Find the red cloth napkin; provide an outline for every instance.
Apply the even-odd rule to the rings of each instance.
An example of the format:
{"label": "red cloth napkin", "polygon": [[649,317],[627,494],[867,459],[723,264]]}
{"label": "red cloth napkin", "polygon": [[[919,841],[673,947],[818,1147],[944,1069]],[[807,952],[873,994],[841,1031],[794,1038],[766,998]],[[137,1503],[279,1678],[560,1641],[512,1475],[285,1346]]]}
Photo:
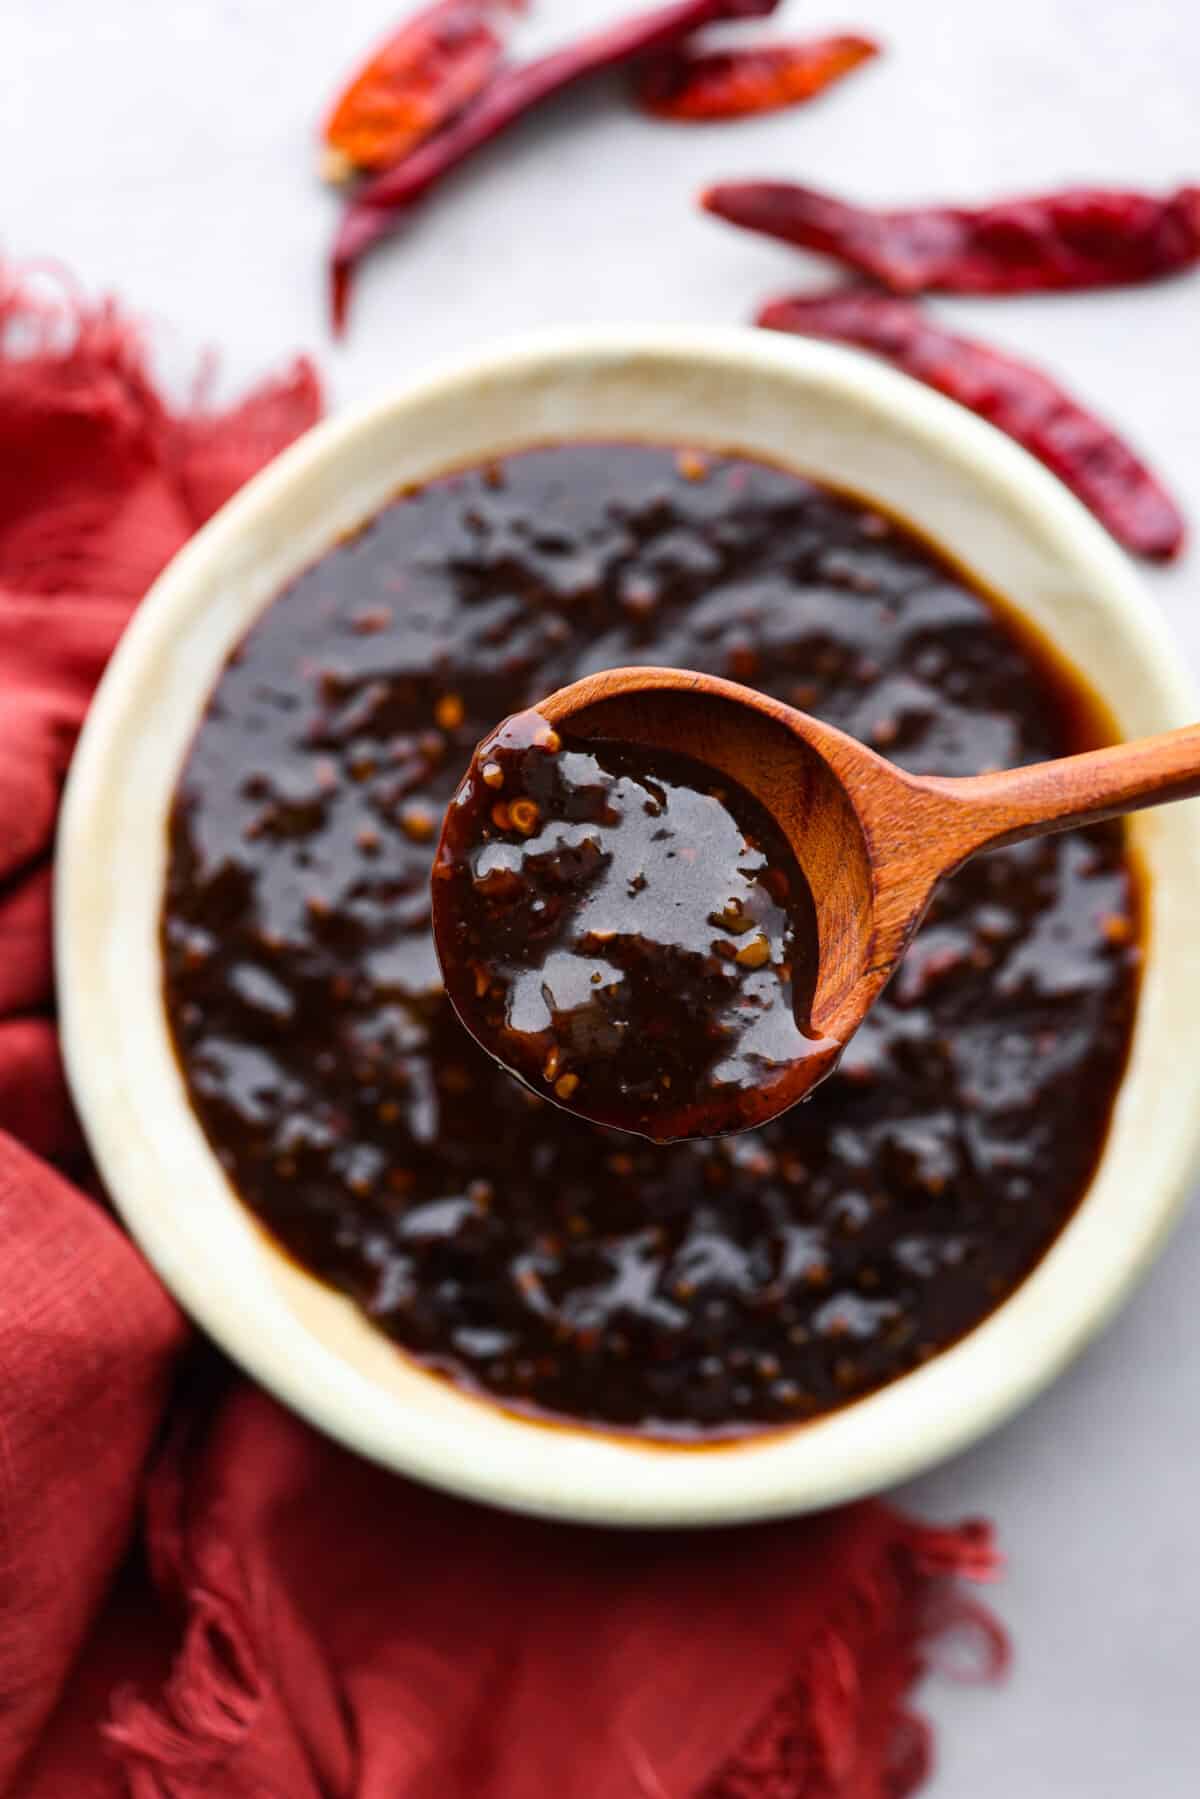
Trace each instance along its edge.
{"label": "red cloth napkin", "polygon": [[929,1766],[928,1734],[906,1699],[938,1640],[966,1629],[990,1672],[1004,1657],[1000,1632],[956,1589],[954,1575],[987,1578],[997,1563],[985,1525],[930,1531],[873,1502],[787,1525],[689,1535],[607,1533],[523,1520],[469,1506],[389,1476],[317,1436],[194,1342],[177,1308],[99,1200],[66,1177],[90,1178],[58,1062],[52,1007],[49,874],[57,795],[91,690],[131,610],[170,554],[246,477],[319,415],[318,379],[305,361],[228,412],[171,410],[152,387],[137,336],[110,307],[42,299],[0,274],[0,1313],[0,1791],[27,1799],[719,1799],[895,1799],[916,1790]]}

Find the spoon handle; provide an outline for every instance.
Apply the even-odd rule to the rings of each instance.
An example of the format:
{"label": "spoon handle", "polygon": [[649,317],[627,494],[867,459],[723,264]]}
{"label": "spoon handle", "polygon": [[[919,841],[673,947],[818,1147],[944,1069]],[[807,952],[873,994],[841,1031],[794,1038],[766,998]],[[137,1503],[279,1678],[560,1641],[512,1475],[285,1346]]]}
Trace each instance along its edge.
{"label": "spoon handle", "polygon": [[942,801],[937,820],[946,869],[978,851],[1093,822],[1159,804],[1200,795],[1200,723],[1171,732],[1031,766],[968,778],[923,777],[918,785]]}

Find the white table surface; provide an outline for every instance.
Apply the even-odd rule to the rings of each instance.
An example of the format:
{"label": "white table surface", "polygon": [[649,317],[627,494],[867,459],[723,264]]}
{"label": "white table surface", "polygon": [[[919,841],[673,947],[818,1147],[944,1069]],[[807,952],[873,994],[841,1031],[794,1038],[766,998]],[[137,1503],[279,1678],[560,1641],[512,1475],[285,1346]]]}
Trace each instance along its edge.
{"label": "white table surface", "polygon": [[[230,386],[308,347],[326,372],[332,406],[358,401],[421,371],[432,356],[528,326],[597,321],[740,321],[769,293],[821,280],[819,265],[706,220],[689,203],[701,181],[744,174],[791,175],[894,202],[1017,191],[1078,179],[1163,186],[1200,174],[1200,10],[1193,0],[867,0],[831,15],[790,2],[785,23],[798,32],[857,25],[886,39],[890,54],[815,107],[733,127],[671,128],[637,118],[612,85],[572,96],[477,163],[364,272],[347,347],[332,348],[325,325],[320,263],[335,209],[310,174],[313,121],[336,77],[394,17],[397,0],[5,0],[0,7],[0,247],[12,258],[61,258],[89,289],[114,288],[155,325],[167,367],[179,372],[199,346],[218,345]],[[1051,1393],[998,1436],[918,1483],[905,1498],[928,1515],[990,1514],[1012,1561],[995,1603],[1013,1632],[1017,1657],[1007,1692],[936,1687],[928,1698],[940,1727],[940,1768],[931,1799],[1178,1799],[1200,1793],[1200,1219],[1192,1213],[1136,1301]],[[1058,370],[1151,452],[1200,529],[1200,276],[1137,293],[945,305],[946,315]],[[1193,666],[1200,662],[1200,547],[1174,573],[1147,577]],[[527,42],[547,42],[618,12],[628,0],[536,0]]]}

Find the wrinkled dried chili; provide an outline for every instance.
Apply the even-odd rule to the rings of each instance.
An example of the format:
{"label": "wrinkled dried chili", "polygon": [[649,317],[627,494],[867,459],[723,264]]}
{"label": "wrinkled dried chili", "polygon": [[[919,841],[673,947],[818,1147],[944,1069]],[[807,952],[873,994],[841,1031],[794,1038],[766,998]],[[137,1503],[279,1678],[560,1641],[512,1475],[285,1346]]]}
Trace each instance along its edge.
{"label": "wrinkled dried chili", "polygon": [[331,180],[343,180],[358,172],[376,171],[397,162],[457,114],[484,89],[499,67],[504,47],[493,20],[498,12],[519,10],[524,0],[436,0],[398,28],[353,76],[334,103],[322,129],[322,172]]}
{"label": "wrinkled dried chili", "polygon": [[648,61],[635,80],[635,94],[641,106],[660,118],[691,122],[731,119],[780,109],[808,101],[879,52],[879,44],[863,36],[845,34],[805,42],[736,48],[727,51],[690,53],[685,49],[668,51]]}
{"label": "wrinkled dried chili", "polygon": [[583,78],[669,46],[699,28],[718,21],[769,16],[780,0],[676,0],[671,4],[592,33],[581,40],[521,66],[501,72],[459,118],[401,162],[366,185],[348,204],[333,245],[330,269],[332,313],[335,331],[344,328],[352,273],[367,251],[398,228],[414,204],[456,167],[546,99]]}
{"label": "wrinkled dried chili", "polygon": [[1184,186],[1162,198],[1125,190],[1075,189],[974,207],[928,207],[885,211],[855,205],[814,189],[786,183],[759,181],[713,185],[700,198],[705,209],[726,221],[829,256],[898,293],[1008,294],[1085,289],[1142,283],[1200,264],[1200,187]]}
{"label": "wrinkled dried chili", "polygon": [[756,322],[768,328],[833,340],[875,353],[904,372],[962,404],[1020,443],[1060,478],[1124,546],[1136,553],[1163,561],[1177,555],[1186,531],[1180,512],[1159,481],[1113,429],[1090,413],[1041,371],[977,341],[947,332],[912,302],[877,293],[843,290],[776,300],[762,309]]}

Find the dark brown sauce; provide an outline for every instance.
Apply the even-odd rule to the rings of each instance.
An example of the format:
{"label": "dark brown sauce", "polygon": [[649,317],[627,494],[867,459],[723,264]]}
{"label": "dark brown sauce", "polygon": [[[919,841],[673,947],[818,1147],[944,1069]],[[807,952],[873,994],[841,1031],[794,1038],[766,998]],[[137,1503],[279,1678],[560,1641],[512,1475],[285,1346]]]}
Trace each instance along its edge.
{"label": "dark brown sauce", "polygon": [[434,871],[433,924],[443,975],[457,1014],[483,1048],[537,1091],[582,1118],[663,1142],[739,1129],[756,1119],[759,1092],[798,1063],[828,1073],[836,1050],[806,1027],[817,970],[817,923],[811,892],[786,839],[759,801],[726,777],[683,754],[607,742],[564,741],[533,709],[508,719],[481,743],[447,811]]}
{"label": "dark brown sauce", "polygon": [[500,719],[586,673],[641,661],[733,676],[830,720],[914,771],[960,775],[1060,755],[1104,739],[1106,727],[1080,684],[934,549],[869,505],[743,457],[685,458],[652,446],[576,445],[531,451],[408,494],[299,578],[261,618],[223,672],[184,769],[173,814],[163,929],[166,1005],[193,1106],[242,1199],[296,1259],[342,1289],[419,1361],[508,1406],[691,1442],[812,1418],[900,1375],[973,1327],[1028,1274],[1071,1215],[1098,1162],[1137,1004],[1136,900],[1119,826],[1049,837],[978,858],[943,888],[893,983],[813,1101],[742,1136],[660,1146],[584,1124],[510,1079],[470,1039],[445,998],[430,933],[429,874],[442,815],[476,741]]}

